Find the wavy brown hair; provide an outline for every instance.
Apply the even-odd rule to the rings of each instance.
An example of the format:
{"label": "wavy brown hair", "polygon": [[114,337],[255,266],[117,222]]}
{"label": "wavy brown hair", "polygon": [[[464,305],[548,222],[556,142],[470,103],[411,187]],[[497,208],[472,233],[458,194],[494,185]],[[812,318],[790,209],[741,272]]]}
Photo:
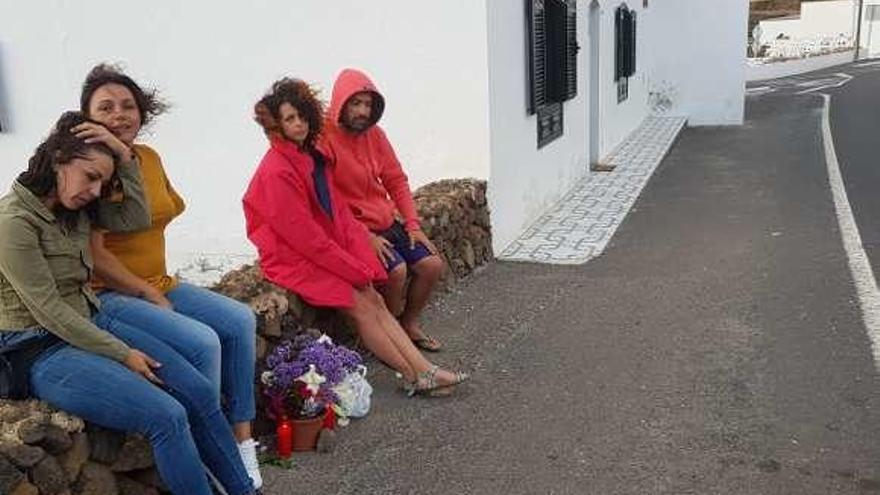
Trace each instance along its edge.
{"label": "wavy brown hair", "polygon": [[159,96],[158,90],[151,88],[144,89],[131,78],[125,74],[120,66],[103,63],[93,67],[86,77],[81,90],[80,109],[84,115],[89,116],[89,105],[94,92],[99,88],[107,84],[118,84],[127,88],[132,94],[137,105],[141,120],[141,127],[146,127],[156,117],[167,111],[170,105]]}
{"label": "wavy brown hair", "polygon": [[302,80],[286,77],[273,83],[269,92],[257,102],[254,109],[255,113],[254,119],[263,129],[267,135],[281,135],[280,116],[280,107],[285,103],[292,105],[309,124],[309,131],[302,148],[306,150],[313,149],[316,141],[321,132],[324,116],[324,104],[319,98],[319,91]]}

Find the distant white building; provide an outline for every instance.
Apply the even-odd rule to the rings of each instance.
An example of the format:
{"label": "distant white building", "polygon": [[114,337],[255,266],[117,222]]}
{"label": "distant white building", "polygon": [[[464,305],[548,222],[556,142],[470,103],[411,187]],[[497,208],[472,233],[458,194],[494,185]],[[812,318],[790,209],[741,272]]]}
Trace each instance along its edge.
{"label": "distant white building", "polygon": [[860,56],[867,57],[880,57],[880,0],[864,0],[862,16],[861,31]]}
{"label": "distant white building", "polygon": [[766,47],[766,56],[770,58],[795,58],[819,55],[852,48],[857,22],[858,0],[829,0],[801,3],[801,15],[770,19],[759,22],[752,32],[754,44],[759,47]]}
{"label": "distant white building", "polygon": [[415,187],[437,179],[467,176],[488,179],[495,249],[499,251],[558,199],[644,120],[658,100],[666,112],[687,116],[691,125],[735,125],[743,122],[744,60],[748,5],[744,0],[633,0],[629,2],[598,0],[375,0],[309,0],[218,3],[206,0],[170,3],[115,0],[25,2],[0,0],[0,163],[0,188],[6,189],[59,112],[77,106],[80,83],[90,67],[101,61],[122,61],[138,81],[159,87],[174,106],[143,138],[161,153],[171,179],[189,203],[188,211],[169,229],[169,253],[176,266],[195,256],[250,254],[239,199],[267,143],[251,117],[252,105],[275,78],[289,74],[319,83],[327,99],[335,76],[342,67],[359,67],[370,74],[387,98],[383,123]]}

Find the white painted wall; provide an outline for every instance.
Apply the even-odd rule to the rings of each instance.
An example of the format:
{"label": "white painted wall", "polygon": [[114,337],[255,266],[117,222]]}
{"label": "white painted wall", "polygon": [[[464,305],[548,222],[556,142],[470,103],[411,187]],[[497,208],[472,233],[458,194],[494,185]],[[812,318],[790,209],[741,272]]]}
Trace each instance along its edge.
{"label": "white painted wall", "polygon": [[[862,57],[880,57],[880,0],[865,0],[864,8],[865,10],[862,19],[861,45],[862,49],[860,55]],[[875,14],[872,19],[872,9]]]}
{"label": "white painted wall", "polygon": [[629,80],[629,97],[618,104],[617,91],[617,84],[614,80],[615,62],[615,9],[623,2],[614,1],[600,1],[600,62],[600,90],[599,117],[600,121],[599,144],[599,152],[600,162],[634,130],[638,127],[648,114],[648,74],[651,63],[647,55],[651,40],[650,32],[655,21],[650,14],[650,10],[643,9],[641,2],[627,1],[628,8],[637,12],[637,39],[636,72]]}
{"label": "white painted wall", "polygon": [[[637,13],[637,72],[629,81],[629,98],[618,104],[614,70],[614,9],[622,2],[601,0],[599,4],[600,19],[599,102],[599,158],[607,156],[641,124],[652,108],[651,92],[661,91],[675,103],[669,113],[687,116],[691,125],[735,125],[743,122],[745,87],[745,47],[748,5],[744,0],[707,1],[703,0],[649,1],[647,9],[640,0],[627,2]],[[526,43],[522,1],[488,0],[491,148],[492,161],[489,188],[490,206],[493,212],[495,251],[500,252],[568,190],[575,181],[587,173],[589,116],[595,109],[589,108],[588,88],[590,60],[589,1],[578,2],[581,51],[579,61],[579,96],[564,104],[565,135],[541,150],[536,149],[536,118],[526,114]]]}
{"label": "white painted wall", "polygon": [[5,190],[61,111],[77,107],[80,85],[89,68],[100,61],[122,61],[136,80],[159,87],[175,107],[160,119],[144,140],[160,151],[170,176],[189,204],[188,211],[168,229],[171,265],[180,265],[194,253],[251,253],[245,234],[240,199],[251,173],[265,149],[265,139],[251,119],[252,105],[274,79],[289,74],[319,83],[328,99],[335,74],[346,65],[362,68],[371,74],[388,99],[383,125],[394,143],[414,186],[440,178],[472,176],[485,179],[489,174],[488,83],[485,3],[472,0],[362,2],[358,0],[267,0],[221,4],[207,0],[142,2],[130,0],[92,0],[88,2],[0,0],[0,105],[5,132],[0,134],[0,189]]}
{"label": "white painted wall", "polygon": [[671,114],[688,116],[689,125],[737,125],[743,123],[745,90],[745,69],[748,5],[745,0],[677,0],[673,2],[651,0],[646,16],[650,19],[650,41],[646,58],[650,60],[649,76],[652,86],[669,94],[674,104]]}
{"label": "white painted wall", "polygon": [[[160,88],[174,106],[144,138],[161,152],[170,176],[189,202],[189,211],[169,229],[169,252],[173,267],[190,260],[193,254],[248,255],[252,251],[245,238],[239,198],[266,144],[260,130],[250,121],[252,104],[275,78],[290,74],[317,82],[328,95],[338,69],[349,66],[361,67],[371,74],[388,98],[383,124],[395,144],[414,186],[436,179],[468,176],[490,178],[489,195],[493,216],[496,252],[508,244],[587,172],[589,152],[589,1],[579,1],[579,97],[565,103],[565,135],[538,151],[535,116],[527,116],[524,4],[519,0],[446,0],[439,2],[328,0],[264,0],[250,4],[221,5],[204,0],[181,3],[94,0],[85,4],[47,0],[36,6],[11,0],[0,0],[0,13],[15,10],[15,15],[0,15],[0,110],[9,132],[0,134],[0,184],[9,184],[60,111],[77,106],[80,82],[91,66],[102,61],[122,61],[137,80]],[[690,116],[692,123],[737,123],[742,121],[744,48],[747,8],[745,1],[652,0],[646,10],[640,1],[628,2],[638,13],[639,40],[636,73],[630,80],[629,98],[618,105],[614,80],[614,1],[600,3],[599,157],[609,154],[649,113],[649,91],[667,86],[676,103],[673,112]],[[117,12],[139,12],[132,21]]]}
{"label": "white painted wall", "polygon": [[[527,115],[527,72],[525,7],[521,0],[487,0],[489,53],[488,62],[490,88],[489,101],[491,157],[491,170],[488,194],[493,222],[493,245],[497,254],[529,226],[537,217],[551,206],[586,172],[588,157],[588,99],[587,86],[589,65],[588,50],[582,49],[579,57],[578,96],[564,104],[564,135],[541,149],[537,149],[537,124],[535,115]],[[578,34],[581,47],[587,47],[587,6],[579,2]]]}
{"label": "white painted wall", "polygon": [[746,81],[758,81],[783,77],[805,73],[852,62],[854,54],[852,50],[849,51],[781,62],[768,63],[764,64],[748,60],[746,70]]}
{"label": "white painted wall", "polygon": [[768,43],[781,35],[789,37],[801,37],[801,16],[798,15],[789,17],[769,19],[759,22],[757,31],[753,31],[753,35],[760,44]]}
{"label": "white painted wall", "polygon": [[853,38],[855,25],[854,20],[854,13],[857,9],[857,1],[851,0],[828,0],[830,1],[809,2],[801,3],[801,13],[799,17],[794,19],[770,19],[759,22],[761,34],[760,42],[765,43],[775,39],[781,34],[794,38],[807,38],[817,36],[837,36],[842,35]]}
{"label": "white painted wall", "polygon": [[687,116],[689,125],[737,125],[743,122],[745,90],[745,40],[747,36],[748,3],[743,0],[727,0],[708,2],[704,0],[677,0],[673,2],[650,0],[646,9],[641,2],[628,2],[629,7],[636,10],[638,22],[637,73],[630,80],[630,99],[618,106],[613,78],[613,56],[614,10],[620,1],[601,1],[603,38],[601,67],[604,74],[600,79],[602,86],[600,112],[602,123],[600,156],[606,156],[653,110],[658,97],[672,100],[672,108],[665,111],[673,115]]}

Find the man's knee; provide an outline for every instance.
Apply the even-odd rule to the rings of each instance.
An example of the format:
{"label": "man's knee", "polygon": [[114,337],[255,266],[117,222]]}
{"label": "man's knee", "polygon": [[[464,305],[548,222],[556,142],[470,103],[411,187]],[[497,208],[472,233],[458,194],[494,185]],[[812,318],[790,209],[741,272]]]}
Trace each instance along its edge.
{"label": "man's knee", "polygon": [[421,260],[413,266],[413,270],[418,276],[434,278],[438,278],[442,275],[444,268],[444,263],[441,257],[437,255],[431,255]]}
{"label": "man's knee", "polygon": [[406,263],[401,263],[392,270],[392,271],[388,273],[388,279],[387,284],[390,288],[394,288],[398,289],[402,287],[405,283],[408,275],[408,271]]}

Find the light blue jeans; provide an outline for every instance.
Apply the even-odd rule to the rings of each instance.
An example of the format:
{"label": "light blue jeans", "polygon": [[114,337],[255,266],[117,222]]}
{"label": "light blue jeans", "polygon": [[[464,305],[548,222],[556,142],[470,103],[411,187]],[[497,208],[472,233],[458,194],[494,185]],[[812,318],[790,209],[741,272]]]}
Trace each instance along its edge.
{"label": "light blue jeans", "polygon": [[211,382],[222,399],[229,423],[252,421],[255,417],[254,387],[255,369],[256,321],[253,311],[245,304],[203,288],[181,283],[165,295],[175,307],[173,311],[161,308],[142,299],[125,295],[112,291],[105,291],[99,294],[102,306],[101,313],[116,321],[120,321],[134,327],[168,345],[181,355]]}
{"label": "light blue jeans", "polygon": [[[211,489],[205,473],[202,461],[218,479],[230,495],[253,494],[252,483],[241,460],[231,428],[219,407],[219,398],[214,386],[183,357],[167,345],[137,329],[99,313],[92,319],[99,327],[109,329],[132,347],[147,353],[163,365],[155,373],[165,383],[162,387],[155,385],[118,362],[62,342],[45,351],[35,360],[30,371],[30,382],[32,394],[52,405],[100,426],[118,430],[142,433],[151,442],[158,471],[173,494],[182,495],[211,495]],[[38,336],[46,330],[24,330],[17,332],[0,332],[0,347]]]}

